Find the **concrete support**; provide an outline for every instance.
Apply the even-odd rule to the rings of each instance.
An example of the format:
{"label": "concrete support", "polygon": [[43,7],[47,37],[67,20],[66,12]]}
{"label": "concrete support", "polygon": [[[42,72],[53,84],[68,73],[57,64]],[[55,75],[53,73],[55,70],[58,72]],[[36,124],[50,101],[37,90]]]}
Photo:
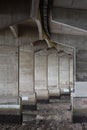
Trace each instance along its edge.
{"label": "concrete support", "polygon": [[58,61],[58,54],[56,49],[54,48],[52,48],[48,50],[48,86],[49,94],[50,98],[59,98],[60,96],[59,80],[58,73],[58,67],[59,69],[58,64],[59,66]]}
{"label": "concrete support", "polygon": [[0,98],[0,123],[3,123],[10,124],[8,123],[13,124],[11,123],[21,124],[22,122],[22,118],[21,111],[22,113],[21,102],[21,98],[10,96],[12,97],[4,97]]}
{"label": "concrete support", "polygon": [[69,62],[70,66],[70,91],[73,92],[74,90],[74,77],[73,79],[74,75],[73,77],[74,71],[73,73],[74,68],[73,63],[73,57],[70,57],[69,60],[70,64]]}
{"label": "concrete support", "polygon": [[[73,49],[74,53],[74,71],[73,76],[74,74],[74,81],[72,78],[72,74],[70,71],[70,84],[72,81],[73,80],[75,91],[74,93],[71,93],[72,114],[73,118],[73,122],[81,122],[79,123],[87,122],[87,91],[86,93],[87,85],[87,47],[87,20],[86,22],[87,16],[87,5],[86,7],[87,2],[86,0],[80,1],[82,0],[69,0],[71,1],[65,0],[58,0],[60,1],[55,0],[53,3],[52,15],[52,19],[50,19],[56,22],[52,22],[52,25],[55,25],[55,28],[51,28],[51,33],[52,31],[51,37],[56,41],[65,45],[66,46],[71,46]],[[71,63],[69,64],[72,64],[72,60]],[[73,68],[69,69],[72,70],[72,69]],[[57,12],[59,13],[56,13]],[[83,23],[85,24],[82,24]]]}
{"label": "concrete support", "polygon": [[0,46],[0,91],[1,89],[0,96],[2,97],[7,96],[5,97],[12,96],[18,96],[18,49],[17,47],[7,46]]}
{"label": "concrete support", "polygon": [[60,56],[59,59],[59,82],[61,91],[61,95],[69,94],[70,93],[69,82],[69,75],[70,77],[69,72],[69,57],[65,54],[64,54]]}
{"label": "concrete support", "polygon": [[47,65],[48,67],[47,62],[48,58],[47,57],[47,51],[45,50],[40,50],[42,51],[37,51],[35,54],[35,89],[37,96],[38,103],[39,102],[43,103],[44,102],[48,102],[49,101],[48,86],[46,85],[48,85],[47,81],[48,83],[47,78],[48,78],[47,67],[48,69]]}
{"label": "concrete support", "polygon": [[19,97],[18,99],[18,92],[19,94],[18,87],[18,48],[13,46],[8,46],[2,45],[4,46],[0,46],[0,91],[1,89],[0,96],[0,122],[3,123],[17,123],[17,124],[21,123],[22,120],[21,115],[21,101]]}
{"label": "concrete support", "polygon": [[34,86],[34,54],[32,45],[28,44],[30,45],[24,45],[20,46],[19,57],[19,69],[20,67],[19,76],[19,93],[22,98],[22,101],[23,109],[32,110],[36,110],[36,96]]}

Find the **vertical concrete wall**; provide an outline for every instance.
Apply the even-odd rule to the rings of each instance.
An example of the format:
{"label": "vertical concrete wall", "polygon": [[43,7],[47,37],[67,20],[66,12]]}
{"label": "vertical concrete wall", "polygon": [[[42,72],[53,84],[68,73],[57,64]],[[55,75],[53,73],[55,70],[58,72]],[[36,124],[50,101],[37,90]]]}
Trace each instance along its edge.
{"label": "vertical concrete wall", "polygon": [[59,69],[58,71],[59,65],[58,58],[58,54],[56,49],[52,49],[52,47],[49,51],[48,49],[48,86],[50,98],[53,97],[55,97],[60,96],[59,81],[59,76],[58,78],[59,74],[58,76]]}
{"label": "vertical concrete wall", "polygon": [[37,94],[37,98],[39,101],[42,100],[48,102],[49,97],[48,92],[48,86],[47,79],[48,81],[47,77],[48,79],[47,68],[48,68],[47,65],[48,67],[47,62],[47,51],[46,50],[42,50],[35,53],[35,90]]}
{"label": "vertical concrete wall", "polygon": [[73,73],[74,75],[73,70],[73,58],[71,57],[69,58],[70,62],[70,87],[72,92],[74,88],[73,85],[74,87],[73,79],[74,81],[73,76],[74,78]]}
{"label": "vertical concrete wall", "polygon": [[67,89],[68,91],[69,87],[69,82],[70,78],[69,75],[70,77],[69,72],[70,72],[69,67],[69,57],[65,55],[59,57],[59,63],[60,61],[59,65],[59,69],[60,67],[59,72],[59,82],[61,90],[64,89],[66,90]]}
{"label": "vertical concrete wall", "polygon": [[43,50],[41,51],[40,51],[36,53],[35,54],[35,89],[40,89],[38,90],[42,89],[40,90],[44,89],[42,90],[47,89],[47,52]]}
{"label": "vertical concrete wall", "polygon": [[48,86],[51,90],[51,88],[55,88],[58,87],[58,52],[57,54],[56,50],[50,50],[52,51],[48,52]]}
{"label": "vertical concrete wall", "polygon": [[11,32],[7,27],[5,30],[0,31],[0,96],[1,98],[5,98],[6,95],[6,100],[9,95],[9,97],[12,96],[18,96],[18,49],[16,40],[13,36]]}
{"label": "vertical concrete wall", "polygon": [[33,49],[31,45],[23,45],[20,47],[19,62],[20,71],[19,74],[19,82],[20,80],[19,85],[19,91],[21,96],[29,96],[29,94],[34,93],[34,56]]}
{"label": "vertical concrete wall", "polygon": [[0,96],[18,96],[18,49],[16,47],[6,46],[0,46],[0,91],[1,89],[0,94]]}

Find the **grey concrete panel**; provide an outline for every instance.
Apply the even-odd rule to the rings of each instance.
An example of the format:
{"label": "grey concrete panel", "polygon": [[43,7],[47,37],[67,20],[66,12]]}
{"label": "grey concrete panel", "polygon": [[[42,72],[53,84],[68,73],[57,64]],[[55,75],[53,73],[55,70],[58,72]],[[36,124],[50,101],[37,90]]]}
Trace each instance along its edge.
{"label": "grey concrete panel", "polygon": [[69,57],[65,55],[64,55],[60,57],[59,60],[59,84],[62,92],[62,89],[68,89],[68,93],[69,91],[69,86],[70,80],[69,82],[70,78],[69,75],[70,77],[69,72],[70,74],[69,65]]}
{"label": "grey concrete panel", "polygon": [[32,12],[31,8],[32,6],[32,0],[25,0],[27,1],[24,0],[20,1],[22,0],[14,1],[16,0],[11,1],[11,0],[9,2],[4,0],[2,2],[1,0],[0,9],[0,29],[4,28],[10,25],[13,25],[25,20],[30,19]]}
{"label": "grey concrete panel", "polygon": [[87,18],[87,10],[84,11],[84,10],[71,9],[67,8],[53,8],[52,16],[53,20],[63,23],[69,25],[83,29],[87,30],[87,22],[86,24]]}
{"label": "grey concrete panel", "polygon": [[53,88],[58,87],[58,55],[57,51],[53,50],[52,49],[50,53],[48,50],[48,86],[49,88]]}
{"label": "grey concrete panel", "polygon": [[87,81],[87,65],[86,61],[87,53],[87,37],[83,36],[78,36],[64,35],[60,34],[62,35],[58,34],[54,34],[53,33],[52,38],[54,41],[58,41],[59,43],[63,43],[63,44],[71,46],[76,48],[76,80],[79,81]]}
{"label": "grey concrete panel", "polygon": [[18,96],[18,49],[17,47],[5,46],[0,46],[0,91],[1,89],[0,94],[0,96]]}
{"label": "grey concrete panel", "polygon": [[48,102],[49,98],[48,91],[48,82],[47,84],[48,78],[47,80],[48,76],[47,71],[48,66],[47,68],[47,61],[48,63],[47,58],[47,51],[46,50],[42,50],[35,53],[35,89],[37,97],[38,102],[43,102],[41,103],[46,102]]}
{"label": "grey concrete panel", "polygon": [[19,65],[20,69],[19,78],[19,87],[20,95],[23,96],[29,96],[29,93],[34,93],[34,58],[33,47],[30,45],[24,45],[20,47],[20,53],[19,62],[20,60]]}
{"label": "grey concrete panel", "polygon": [[41,51],[40,51],[36,53],[35,54],[35,89],[47,89],[47,52],[43,50]]}
{"label": "grey concrete panel", "polygon": [[72,93],[74,89],[74,69],[73,62],[73,58],[68,59],[71,61],[69,61],[70,63],[70,87]]}
{"label": "grey concrete panel", "polygon": [[18,44],[17,40],[13,35],[10,29],[9,28],[5,28],[7,29],[0,30],[0,45],[11,46],[18,46]]}
{"label": "grey concrete panel", "polygon": [[59,7],[70,8],[83,9],[87,9],[87,0],[53,0],[53,6],[55,7]]}
{"label": "grey concrete panel", "polygon": [[59,82],[57,81],[59,81],[58,72],[58,54],[56,49],[52,48],[48,50],[48,84],[49,96],[51,97],[55,97],[53,96],[57,97],[60,96]]}
{"label": "grey concrete panel", "polygon": [[[39,40],[39,34],[37,26],[36,27],[35,23],[33,24],[27,23],[27,26],[26,24],[24,25],[19,25],[19,44],[22,45],[31,43]],[[32,23],[32,22],[31,21],[31,23]]]}
{"label": "grey concrete panel", "polygon": [[29,44],[28,45],[24,45],[20,46],[19,57],[19,70],[20,68],[19,73],[19,94],[22,98],[23,111],[24,110],[29,110],[27,109],[32,110],[33,110],[33,107],[37,108],[35,107],[36,105],[36,98],[34,86],[34,57],[33,46]]}

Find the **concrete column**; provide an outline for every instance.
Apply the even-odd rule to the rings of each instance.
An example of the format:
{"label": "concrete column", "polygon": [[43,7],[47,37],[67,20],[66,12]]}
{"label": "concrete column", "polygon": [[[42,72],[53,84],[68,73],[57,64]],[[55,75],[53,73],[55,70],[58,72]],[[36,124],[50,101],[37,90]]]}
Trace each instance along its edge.
{"label": "concrete column", "polygon": [[47,67],[48,69],[47,65],[48,67],[47,62],[48,58],[47,57],[47,51],[45,50],[40,50],[42,51],[37,51],[35,54],[35,90],[37,95],[37,99],[40,103],[41,100],[42,104],[44,102],[48,102],[49,98],[48,93],[48,85],[47,87],[48,83],[48,79],[47,81],[48,78]]}
{"label": "concrete column", "polygon": [[10,96],[14,97],[18,96],[18,49],[19,48],[10,46],[6,46],[2,45],[4,46],[0,46],[0,91],[1,89],[0,94],[0,98],[2,97],[6,98],[4,97],[12,97]]}
{"label": "concrete column", "polygon": [[36,98],[34,86],[34,54],[32,45],[28,44],[30,45],[23,45],[20,47],[19,60],[19,65],[20,69],[19,74],[19,80],[20,78],[19,83],[19,91],[21,98],[22,96],[22,102],[24,110],[25,109],[33,110],[34,109],[35,111],[36,107]]}
{"label": "concrete column", "polygon": [[0,123],[14,123],[18,124],[21,123],[21,101],[18,97],[18,47],[14,46],[11,46],[3,45],[1,46],[0,47]]}
{"label": "concrete column", "polygon": [[70,77],[69,72],[69,57],[65,54],[66,55],[61,55],[59,58],[59,73],[60,77],[59,78],[59,82],[61,90],[61,94],[65,94],[63,95],[68,94],[69,94],[69,75]]}
{"label": "concrete column", "polygon": [[70,89],[72,93],[74,91],[74,87],[73,74],[73,58],[71,56],[69,60],[70,60]]}
{"label": "concrete column", "polygon": [[58,54],[56,49],[54,48],[50,48],[52,49],[48,50],[48,84],[49,94],[50,98],[59,98],[60,94],[59,84],[58,86],[59,83],[58,70]]}

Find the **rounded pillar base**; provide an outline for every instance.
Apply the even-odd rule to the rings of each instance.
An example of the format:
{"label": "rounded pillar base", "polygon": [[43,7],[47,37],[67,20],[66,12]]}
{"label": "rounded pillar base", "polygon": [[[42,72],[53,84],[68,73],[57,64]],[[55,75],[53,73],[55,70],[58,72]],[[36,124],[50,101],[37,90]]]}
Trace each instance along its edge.
{"label": "rounded pillar base", "polygon": [[28,96],[22,96],[22,109],[25,110],[29,110],[34,111],[32,110],[37,110],[36,98],[36,94],[35,93],[31,93],[33,94],[29,94]]}
{"label": "rounded pillar base", "polygon": [[44,90],[46,89],[42,90],[36,90],[37,102],[38,103],[49,103],[49,94],[48,90]]}
{"label": "rounded pillar base", "polygon": [[59,99],[60,97],[60,89],[58,88],[49,88],[49,98],[52,99]]}

